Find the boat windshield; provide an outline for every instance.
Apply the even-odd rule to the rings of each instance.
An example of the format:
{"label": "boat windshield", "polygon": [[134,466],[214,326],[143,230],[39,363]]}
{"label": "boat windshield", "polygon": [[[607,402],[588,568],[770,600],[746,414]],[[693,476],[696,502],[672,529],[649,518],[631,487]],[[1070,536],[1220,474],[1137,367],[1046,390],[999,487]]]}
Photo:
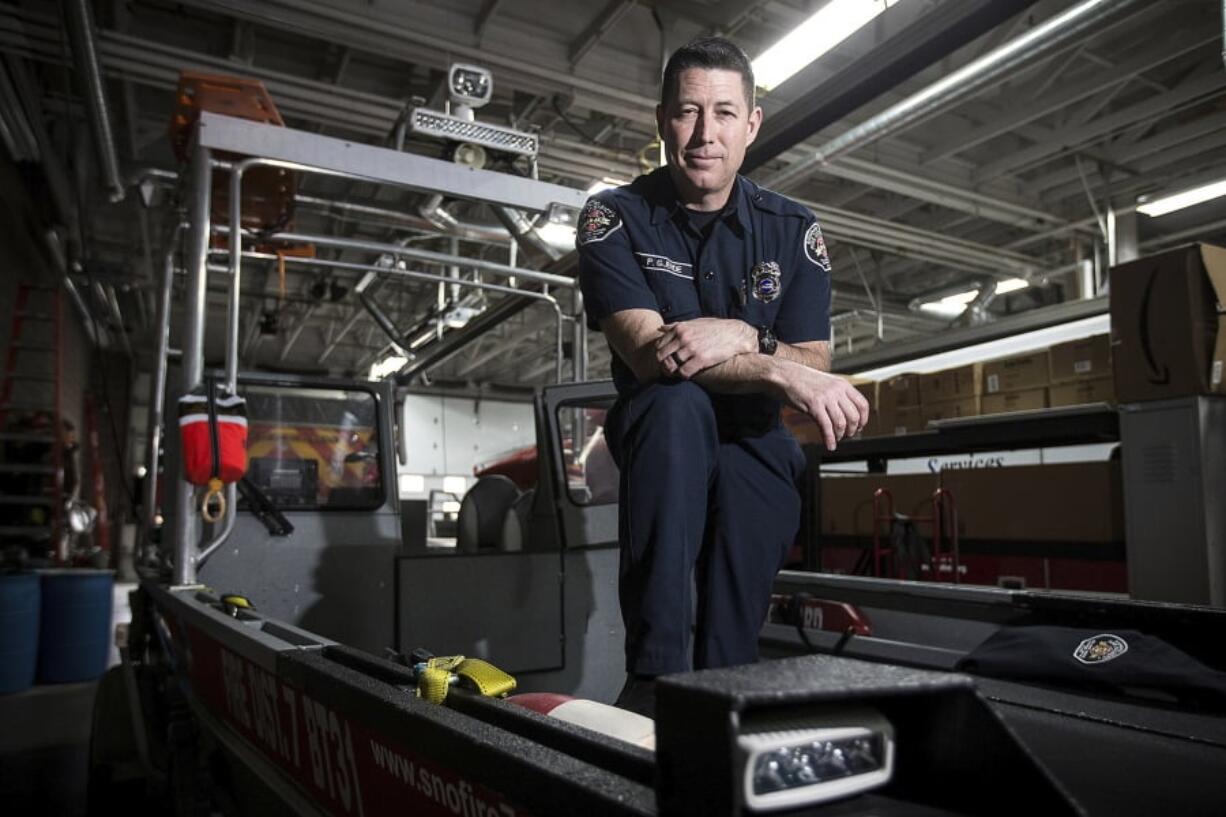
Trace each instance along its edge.
{"label": "boat windshield", "polygon": [[248,385],[242,392],[247,401],[249,424],[248,454],[249,464],[248,478],[279,508],[289,510],[370,510],[383,503],[384,489],[380,466],[376,399],[370,391],[323,388],[309,388],[267,385]]}

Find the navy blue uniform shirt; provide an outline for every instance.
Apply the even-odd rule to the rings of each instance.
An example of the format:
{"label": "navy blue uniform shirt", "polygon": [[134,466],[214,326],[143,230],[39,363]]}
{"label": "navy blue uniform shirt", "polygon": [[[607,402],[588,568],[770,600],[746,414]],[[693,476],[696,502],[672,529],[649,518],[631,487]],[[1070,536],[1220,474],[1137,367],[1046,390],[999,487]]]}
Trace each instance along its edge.
{"label": "navy blue uniform shirt", "polygon": [[[726,206],[704,231],[695,228],[686,209],[678,200],[666,166],[623,186],[591,197],[580,214],[576,237],[580,279],[590,328],[599,329],[599,321],[616,312],[632,308],[657,310],[666,323],[705,317],[740,319],[757,328],[771,328],[780,341],[794,344],[830,338],[830,264],[819,226],[809,209],[738,176]],[[779,402],[765,395],[714,395],[722,426],[739,430],[764,430],[778,424]],[[639,388],[635,375],[613,350],[612,374],[620,396],[629,396]]]}

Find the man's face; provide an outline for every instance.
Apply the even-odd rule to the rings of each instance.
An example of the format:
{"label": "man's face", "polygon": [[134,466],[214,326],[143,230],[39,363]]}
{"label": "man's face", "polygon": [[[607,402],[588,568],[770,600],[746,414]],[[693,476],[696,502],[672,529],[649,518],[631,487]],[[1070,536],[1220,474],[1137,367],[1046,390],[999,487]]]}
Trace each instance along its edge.
{"label": "man's face", "polygon": [[701,209],[717,209],[725,203],[748,147],[756,136],[763,116],[760,108],[749,109],[740,74],[732,70],[692,68],[679,73],[676,81],[677,87],[668,102],[657,107],[657,121],[674,182],[683,203]]}

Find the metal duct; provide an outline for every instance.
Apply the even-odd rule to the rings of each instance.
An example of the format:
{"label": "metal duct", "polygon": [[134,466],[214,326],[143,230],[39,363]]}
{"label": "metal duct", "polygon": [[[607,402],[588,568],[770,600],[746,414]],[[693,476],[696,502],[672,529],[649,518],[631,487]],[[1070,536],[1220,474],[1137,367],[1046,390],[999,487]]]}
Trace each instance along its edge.
{"label": "metal duct", "polygon": [[1073,7],[894,105],[820,146],[812,157],[792,165],[763,181],[764,186],[780,190],[803,178],[818,164],[827,163],[844,154],[870,144],[964,100],[986,85],[1001,77],[1018,71],[1130,7],[1139,5],[1142,0],[1084,0]]}
{"label": "metal duct", "polygon": [[994,316],[989,312],[989,306],[997,297],[998,282],[994,280],[989,280],[982,283],[976,296],[966,307],[956,323],[963,326],[977,326],[994,320]]}
{"label": "metal duct", "polygon": [[511,233],[496,226],[471,223],[458,220],[443,207],[444,197],[439,194],[432,194],[418,208],[421,218],[434,229],[449,235],[470,240],[481,240],[501,243],[511,238]]}
{"label": "metal duct", "polygon": [[545,240],[533,222],[520,211],[504,206],[493,206],[495,213],[529,258],[534,264],[542,265],[555,261],[564,254]]}
{"label": "metal duct", "polygon": [[105,186],[109,189],[111,202],[120,202],[124,197],[124,188],[118,162],[113,134],[109,118],[109,110],[97,57],[92,16],[88,0],[63,0],[62,9],[76,68],[80,71],[81,78]]}

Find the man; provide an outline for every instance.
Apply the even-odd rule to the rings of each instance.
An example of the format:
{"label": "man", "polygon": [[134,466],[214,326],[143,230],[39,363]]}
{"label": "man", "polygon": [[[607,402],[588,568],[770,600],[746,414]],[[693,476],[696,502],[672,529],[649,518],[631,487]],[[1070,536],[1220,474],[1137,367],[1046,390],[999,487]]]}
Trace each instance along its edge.
{"label": "man", "polygon": [[577,235],[581,284],[590,325],[603,331],[613,353],[612,369],[619,396],[606,421],[607,442],[620,470],[620,598],[626,633],[627,683],[617,704],[651,714],[656,675],[688,670],[691,628],[694,669],[755,662],[758,633],[766,616],[771,586],[798,529],[804,456],[778,417],[783,402],[806,412],[820,425],[828,448],[864,427],[869,405],[845,380],[829,375],[829,262],[819,228],[810,211],[737,175],[746,149],[758,133],[763,113],[755,106],[752,68],[743,51],[723,38],[697,40],[673,53],[665,69],[656,120],[669,162],[666,167],[590,199],[581,213]]}

